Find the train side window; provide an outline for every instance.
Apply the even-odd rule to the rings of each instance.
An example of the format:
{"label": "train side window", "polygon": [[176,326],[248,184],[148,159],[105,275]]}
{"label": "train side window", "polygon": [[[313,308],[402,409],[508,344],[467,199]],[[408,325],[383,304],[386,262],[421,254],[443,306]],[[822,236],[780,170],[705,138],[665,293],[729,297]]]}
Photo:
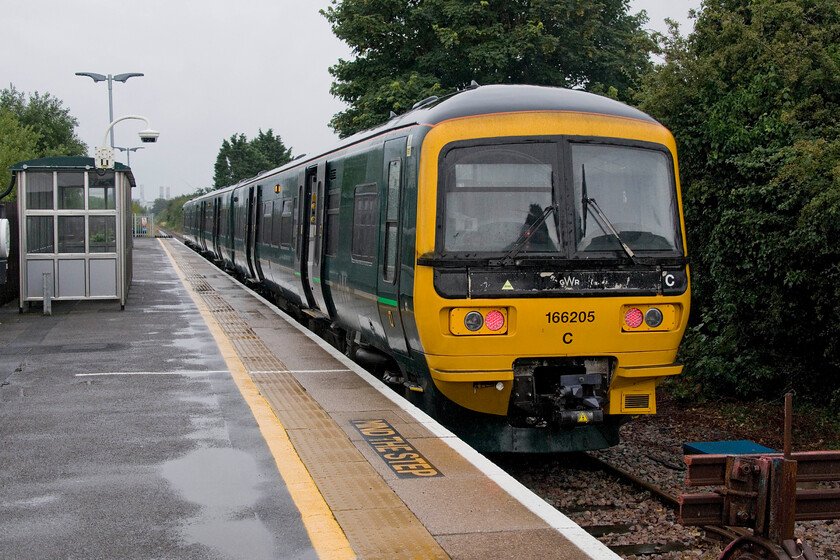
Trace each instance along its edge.
{"label": "train side window", "polygon": [[377,220],[377,196],[375,184],[357,186],[354,193],[353,232],[351,248],[351,255],[354,260],[368,263],[372,263],[375,255]]}
{"label": "train side window", "polygon": [[338,242],[339,234],[338,230],[340,198],[340,189],[333,189],[329,191],[327,206],[327,210],[325,228],[326,233],[325,250],[327,256],[336,256],[338,251]]}
{"label": "train side window", "polygon": [[385,232],[385,241],[383,271],[383,280],[390,283],[395,281],[396,262],[398,250],[398,223],[401,177],[401,160],[394,160],[389,163],[388,176],[388,187]]}
{"label": "train side window", "polygon": [[282,242],[282,213],[281,215],[282,205],[280,201],[276,201],[273,208],[273,215],[272,222],[273,224],[271,236],[271,244],[274,246],[280,246]]}
{"label": "train side window", "polygon": [[219,211],[219,238],[226,238],[228,234],[229,215],[227,209],[229,204],[221,204]]}
{"label": "train side window", "polygon": [[281,246],[288,247],[292,246],[294,228],[293,227],[293,201],[290,197],[282,201],[282,210],[280,218],[280,237],[279,241]]}
{"label": "train side window", "polygon": [[272,210],[273,202],[270,201],[263,203],[263,213],[260,225],[261,229],[261,234],[260,238],[262,244],[269,244],[271,240],[272,222]]}

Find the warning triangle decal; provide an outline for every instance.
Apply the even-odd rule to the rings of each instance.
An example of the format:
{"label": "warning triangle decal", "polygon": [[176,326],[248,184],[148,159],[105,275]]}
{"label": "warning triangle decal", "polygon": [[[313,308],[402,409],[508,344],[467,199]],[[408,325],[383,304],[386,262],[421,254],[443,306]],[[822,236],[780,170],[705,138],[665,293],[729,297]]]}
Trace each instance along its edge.
{"label": "warning triangle decal", "polygon": [[507,280],[504,285],[503,284],[502,290],[512,290],[514,289],[509,280]]}

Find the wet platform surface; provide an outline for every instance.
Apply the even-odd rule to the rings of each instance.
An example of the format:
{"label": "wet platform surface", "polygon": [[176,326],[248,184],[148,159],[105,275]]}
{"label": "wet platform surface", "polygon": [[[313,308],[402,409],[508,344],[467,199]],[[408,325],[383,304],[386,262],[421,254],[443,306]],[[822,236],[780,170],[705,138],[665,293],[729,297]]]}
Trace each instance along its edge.
{"label": "wet platform surface", "polygon": [[45,317],[36,307],[19,316],[16,301],[0,311],[0,558],[466,558],[617,558],[609,550],[350,361],[175,240],[136,239],[134,278],[125,311],[115,302],[53,302],[53,316]]}

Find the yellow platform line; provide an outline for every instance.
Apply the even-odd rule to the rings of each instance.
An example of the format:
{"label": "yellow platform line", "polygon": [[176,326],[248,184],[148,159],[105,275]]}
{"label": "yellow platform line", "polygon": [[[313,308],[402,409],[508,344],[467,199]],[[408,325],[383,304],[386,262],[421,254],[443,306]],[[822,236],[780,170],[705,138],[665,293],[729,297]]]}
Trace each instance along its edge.
{"label": "yellow platform line", "polygon": [[294,448],[283,426],[259,391],[233,347],[201,297],[194,291],[171,253],[160,238],[158,240],[183,284],[193,300],[215,340],[240,392],[250,407],[282,477],[294,502],[300,513],[313,547],[320,558],[333,560],[356,559],[355,555],[346,537]]}

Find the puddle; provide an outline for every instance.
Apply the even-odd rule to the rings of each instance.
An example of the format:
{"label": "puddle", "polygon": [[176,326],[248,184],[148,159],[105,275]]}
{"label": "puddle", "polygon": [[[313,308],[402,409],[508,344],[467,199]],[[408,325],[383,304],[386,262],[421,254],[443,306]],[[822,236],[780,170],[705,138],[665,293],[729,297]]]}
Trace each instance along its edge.
{"label": "puddle", "polygon": [[260,496],[255,486],[259,478],[255,462],[251,456],[244,452],[228,448],[197,449],[184,457],[162,464],[162,475],[186,500],[199,506],[201,510],[198,515],[188,520],[182,529],[184,538],[191,543],[203,545],[230,557],[241,557],[243,550],[247,550],[249,558],[254,560],[271,559],[274,555],[274,540],[272,535],[258,518],[254,509]]}

